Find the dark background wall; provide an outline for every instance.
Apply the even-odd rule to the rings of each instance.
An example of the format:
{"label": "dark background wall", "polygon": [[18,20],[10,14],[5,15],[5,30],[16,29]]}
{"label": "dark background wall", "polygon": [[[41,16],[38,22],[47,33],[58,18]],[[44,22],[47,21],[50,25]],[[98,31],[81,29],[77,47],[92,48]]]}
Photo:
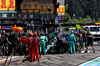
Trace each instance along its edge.
{"label": "dark background wall", "polygon": [[20,6],[23,1],[24,0],[16,0],[16,8],[19,12],[20,9]]}
{"label": "dark background wall", "polygon": [[28,1],[28,2],[32,1],[33,3],[33,1],[46,4],[47,3],[48,4],[52,4],[53,2],[53,0],[22,0],[24,1]]}

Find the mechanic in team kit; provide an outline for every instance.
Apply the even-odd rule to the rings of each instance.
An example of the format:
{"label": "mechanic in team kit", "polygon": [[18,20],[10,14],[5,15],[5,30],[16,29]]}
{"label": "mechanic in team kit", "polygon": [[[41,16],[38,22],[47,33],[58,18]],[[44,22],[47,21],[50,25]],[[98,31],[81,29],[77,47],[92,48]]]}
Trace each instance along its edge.
{"label": "mechanic in team kit", "polygon": [[32,40],[33,36],[32,38],[33,34],[32,32],[29,32],[29,38],[27,40],[27,46],[29,53],[30,59],[31,61],[32,55],[31,46]]}
{"label": "mechanic in team kit", "polygon": [[40,48],[40,54],[41,52],[42,46],[43,48],[44,54],[46,54],[46,45],[45,45],[47,41],[48,43],[48,39],[45,35],[44,37],[44,33],[42,31],[40,38],[40,45],[41,43],[39,50]]}
{"label": "mechanic in team kit", "polygon": [[74,31],[71,31],[71,33],[68,38],[68,40],[70,44],[70,52],[72,55],[72,47],[73,49],[73,53],[75,53],[75,43],[76,39],[74,33]]}
{"label": "mechanic in team kit", "polygon": [[38,36],[36,31],[35,33],[34,31],[33,36],[31,47],[32,46],[31,48],[32,52],[31,62],[33,62],[35,58],[35,54],[36,54],[38,62],[40,62],[39,51],[39,44],[40,40],[39,37],[36,36]]}

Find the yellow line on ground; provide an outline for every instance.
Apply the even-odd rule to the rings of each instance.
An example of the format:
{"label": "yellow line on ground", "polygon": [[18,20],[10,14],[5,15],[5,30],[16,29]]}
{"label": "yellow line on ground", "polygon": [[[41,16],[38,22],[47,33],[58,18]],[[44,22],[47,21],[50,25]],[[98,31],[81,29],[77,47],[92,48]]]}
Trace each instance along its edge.
{"label": "yellow line on ground", "polygon": [[[44,62],[48,60],[42,60],[39,62]],[[36,63],[38,63],[38,61],[33,62]]]}
{"label": "yellow line on ground", "polygon": [[[24,63],[21,61],[17,61],[19,62],[13,62],[16,63]],[[44,62],[48,60],[42,60],[39,62]],[[2,61],[1,63],[0,61],[0,64],[6,63],[4,62],[6,61]],[[36,62],[32,62],[34,63],[38,63],[38,61],[34,61]],[[27,62],[29,61],[24,61]],[[8,60],[7,62],[9,62]]]}
{"label": "yellow line on ground", "polygon": [[17,61],[19,62],[13,62],[16,63],[22,63],[22,61]]}
{"label": "yellow line on ground", "polygon": [[[1,64],[5,63],[5,61],[3,61],[1,62],[0,63]],[[6,64],[8,62],[10,61],[7,61]]]}
{"label": "yellow line on ground", "polygon": [[[16,63],[24,63],[21,61],[16,61],[18,62],[13,62]],[[26,62],[30,62],[28,61],[23,61]]]}
{"label": "yellow line on ground", "polygon": [[46,60],[41,60],[43,61],[39,61],[41,62],[48,61]]}

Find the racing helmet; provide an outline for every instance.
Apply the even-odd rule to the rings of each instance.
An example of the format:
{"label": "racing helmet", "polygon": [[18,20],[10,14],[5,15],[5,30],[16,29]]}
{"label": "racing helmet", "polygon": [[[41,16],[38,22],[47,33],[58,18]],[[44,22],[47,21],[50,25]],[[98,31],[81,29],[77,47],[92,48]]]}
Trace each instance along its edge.
{"label": "racing helmet", "polygon": [[34,31],[33,36],[37,36],[37,32],[35,32]]}
{"label": "racing helmet", "polygon": [[74,34],[74,31],[72,29],[71,34]]}
{"label": "racing helmet", "polygon": [[29,36],[33,36],[33,33],[31,32],[29,32]]}

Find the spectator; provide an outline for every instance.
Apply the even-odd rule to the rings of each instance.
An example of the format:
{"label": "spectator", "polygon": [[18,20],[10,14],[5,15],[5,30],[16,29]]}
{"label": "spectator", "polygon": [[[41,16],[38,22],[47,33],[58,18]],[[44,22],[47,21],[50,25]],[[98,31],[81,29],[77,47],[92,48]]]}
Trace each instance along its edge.
{"label": "spectator", "polygon": [[88,47],[90,44],[93,50],[93,53],[95,53],[95,49],[93,45],[93,38],[92,34],[89,34],[87,37],[88,41],[86,42],[88,42],[86,48],[86,52],[85,50],[86,54],[88,50]]}
{"label": "spectator", "polygon": [[80,38],[79,38],[81,50],[83,48],[83,44],[82,39],[83,41],[82,32],[83,31],[79,30],[79,34]]}
{"label": "spectator", "polygon": [[2,30],[0,30],[0,55],[2,55],[2,46],[1,48],[2,45],[1,40]]}

